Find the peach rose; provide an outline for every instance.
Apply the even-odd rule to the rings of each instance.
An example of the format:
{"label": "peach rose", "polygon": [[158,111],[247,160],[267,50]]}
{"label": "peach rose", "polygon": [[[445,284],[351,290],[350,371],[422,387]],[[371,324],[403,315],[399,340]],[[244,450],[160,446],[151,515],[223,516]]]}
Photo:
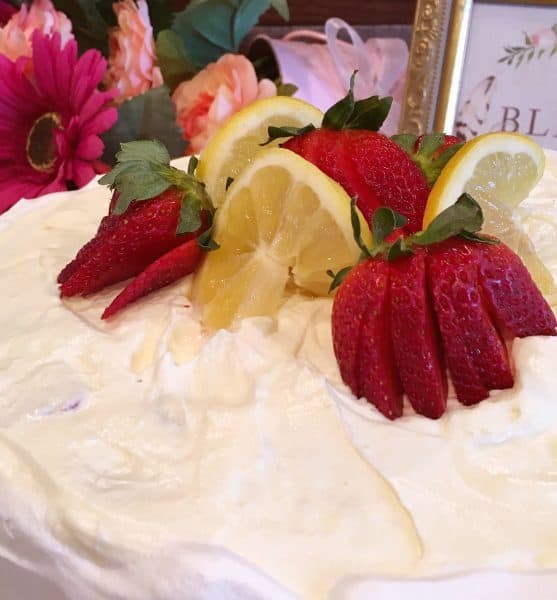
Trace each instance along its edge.
{"label": "peach rose", "polygon": [[250,61],[242,55],[224,54],[216,63],[212,63],[190,80],[182,83],[177,87],[172,96],[177,112],[177,120],[185,139],[189,140],[188,153],[197,153],[202,150],[213,133],[228,117],[255,100],[276,95],[277,91],[275,84],[266,78],[258,82],[254,68]]}
{"label": "peach rose", "polygon": [[0,53],[5,55],[14,62],[20,56],[31,56],[31,37],[34,30],[38,29],[45,34],[60,33],[63,48],[69,39],[73,39],[71,22],[64,13],[56,11],[50,0],[34,0],[30,7],[25,4],[21,4],[21,9],[11,17],[4,27],[0,28]]}
{"label": "peach rose", "polygon": [[115,101],[119,103],[144,93],[148,90],[162,85],[163,81],[160,69],[156,64],[156,57],[152,26],[151,25],[146,0],[120,0],[112,5],[118,21],[118,27],[112,29],[109,34],[109,66],[105,82],[108,86],[117,88],[120,92]]}

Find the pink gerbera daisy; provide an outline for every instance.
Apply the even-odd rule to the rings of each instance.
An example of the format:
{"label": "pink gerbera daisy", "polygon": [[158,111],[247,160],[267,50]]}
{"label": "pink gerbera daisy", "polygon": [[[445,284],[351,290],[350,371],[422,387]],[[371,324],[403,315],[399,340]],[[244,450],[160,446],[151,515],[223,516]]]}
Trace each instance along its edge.
{"label": "pink gerbera daisy", "polygon": [[[23,57],[13,62],[0,54],[0,180],[0,214],[23,197],[34,198],[43,194],[83,186],[94,177],[98,160],[102,153],[104,146],[99,136],[114,124],[118,113],[111,105],[116,92],[97,90],[105,74],[107,63],[97,50],[89,50],[78,59],[76,41],[71,39],[62,49],[60,35],[45,36],[36,30],[32,38],[33,53],[31,59]],[[33,60],[33,80],[25,76],[27,60]]]}

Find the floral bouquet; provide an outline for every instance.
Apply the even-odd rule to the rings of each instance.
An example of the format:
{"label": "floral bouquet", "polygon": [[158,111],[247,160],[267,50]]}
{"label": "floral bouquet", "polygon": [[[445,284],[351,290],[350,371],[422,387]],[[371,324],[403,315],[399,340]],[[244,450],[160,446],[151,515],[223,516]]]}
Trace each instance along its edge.
{"label": "floral bouquet", "polygon": [[[254,65],[239,52],[241,42],[263,13],[272,7],[288,20],[288,0],[141,0],[0,0],[0,214],[22,198],[34,198],[43,194],[82,187],[97,174],[108,170],[122,142],[145,138],[157,138],[165,144],[173,156],[199,152],[222,121],[250,102],[281,93],[280,85],[268,79],[258,80]],[[291,86],[284,86],[289,94],[293,91]]]}

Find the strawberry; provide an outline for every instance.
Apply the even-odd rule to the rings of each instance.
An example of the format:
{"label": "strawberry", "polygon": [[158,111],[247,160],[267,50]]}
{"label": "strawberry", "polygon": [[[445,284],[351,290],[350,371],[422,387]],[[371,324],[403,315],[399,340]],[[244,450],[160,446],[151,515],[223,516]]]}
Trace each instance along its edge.
{"label": "strawberry", "polygon": [[113,316],[127,305],[155,290],[161,288],[194,271],[203,253],[195,238],[190,240],[171,250],[153,262],[124,288],[105,310],[101,318],[106,319]]}
{"label": "strawberry", "polygon": [[540,295],[538,289],[529,272],[518,256],[505,245],[501,243],[487,253],[483,247],[478,247],[477,251],[479,258],[480,280],[482,288],[482,293],[499,328],[509,337],[524,337],[532,335],[553,335],[556,324],[555,315],[547,303],[540,301]]}
{"label": "strawberry", "polygon": [[91,294],[113,284],[135,276],[156,259],[173,248],[182,244],[195,236],[195,232],[176,236],[176,230],[180,216],[181,194],[176,188],[170,188],[157,197],[146,201],[132,203],[123,216],[114,216],[115,224],[99,233],[81,249],[74,260],[62,272],[59,277],[61,296],[69,296]]}
{"label": "strawberry", "polygon": [[370,220],[374,211],[381,206],[388,206],[407,217],[406,234],[420,230],[430,188],[422,171],[400,146],[378,131],[387,115],[392,101],[391,97],[380,99],[376,96],[356,102],[353,93],[354,75],[348,94],[325,113],[321,128],[317,130],[310,125],[299,129],[288,127],[269,127],[270,139],[293,136],[282,144],[283,148],[293,151],[314,164],[343,187],[351,197],[356,198],[357,205],[366,219]]}
{"label": "strawberry", "polygon": [[491,321],[481,294],[478,278],[478,262],[474,244],[453,237],[437,247],[431,247],[428,259],[428,277],[436,314],[439,324],[448,366],[458,399],[465,404],[473,404],[487,397],[490,389],[505,389],[513,386],[513,378],[505,346]]}
{"label": "strawberry", "polygon": [[432,133],[418,136],[410,134],[400,134],[392,136],[391,140],[398,144],[410,157],[421,170],[425,176],[429,186],[433,186],[442,170],[449,161],[463,145],[463,141],[459,138],[455,136],[442,133]]}
{"label": "strawberry", "polygon": [[409,221],[404,230],[410,233],[420,230],[429,191],[429,188],[423,174],[402,149],[383,134],[373,131],[349,129],[338,131],[322,128],[303,134],[301,144],[295,136],[281,146],[296,152],[314,164],[341,185],[351,197],[357,197],[357,205],[368,222],[376,209],[383,205],[388,206],[406,217]]}
{"label": "strawberry", "polygon": [[363,395],[384,414],[392,419],[402,416],[402,400],[401,387],[393,362],[388,316],[389,270],[387,261],[378,259],[364,262],[357,266],[348,274],[336,296],[332,315],[333,337],[334,349],[343,379],[357,396]]}
{"label": "strawberry", "polygon": [[131,283],[108,311],[108,317],[131,301],[181,276],[195,261],[189,257],[197,256],[197,251],[187,249],[187,255],[170,252],[190,242],[195,243],[196,236],[208,228],[212,207],[203,186],[190,175],[169,166],[170,156],[159,142],[142,141],[123,144],[116,167],[99,181],[115,189],[109,208],[109,214],[102,219],[96,234],[77,254],[58,276],[61,297],[90,294],[144,272],[143,276]]}
{"label": "strawberry", "polygon": [[373,215],[372,226],[376,246],[371,250],[362,243],[356,224],[354,234],[362,252],[362,262],[346,275],[347,268],[335,276],[334,286],[344,277],[333,304],[332,321],[333,346],[342,378],[356,395],[365,397],[388,418],[393,419],[402,415],[401,386],[416,412],[431,418],[439,418],[446,410],[447,388],[443,365],[446,360],[458,400],[467,406],[488,397],[490,390],[513,387],[514,379],[503,335],[509,340],[516,335],[556,335],[557,322],[553,313],[518,257],[507,247],[493,238],[477,234],[483,223],[480,206],[465,193],[455,204],[433,220],[427,230],[391,241],[393,232],[405,221],[390,209],[382,208]]}
{"label": "strawberry", "polygon": [[428,292],[426,276],[426,257],[424,251],[410,256],[403,257],[390,263],[391,279],[391,293],[390,318],[395,360],[405,392],[412,406],[416,412],[430,418],[437,419],[445,412],[447,395],[447,381],[442,357],[439,346],[438,333]]}

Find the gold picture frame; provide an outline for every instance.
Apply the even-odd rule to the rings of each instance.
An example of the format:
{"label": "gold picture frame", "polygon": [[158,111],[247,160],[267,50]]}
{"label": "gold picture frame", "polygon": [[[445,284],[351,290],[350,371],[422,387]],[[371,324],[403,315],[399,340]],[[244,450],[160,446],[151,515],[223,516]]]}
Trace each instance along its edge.
{"label": "gold picture frame", "polygon": [[428,131],[452,131],[455,121],[474,1],[494,4],[509,5],[513,4],[539,6],[557,6],[557,0],[418,0],[416,10],[406,80],[404,99],[400,124],[400,131],[418,134]]}

